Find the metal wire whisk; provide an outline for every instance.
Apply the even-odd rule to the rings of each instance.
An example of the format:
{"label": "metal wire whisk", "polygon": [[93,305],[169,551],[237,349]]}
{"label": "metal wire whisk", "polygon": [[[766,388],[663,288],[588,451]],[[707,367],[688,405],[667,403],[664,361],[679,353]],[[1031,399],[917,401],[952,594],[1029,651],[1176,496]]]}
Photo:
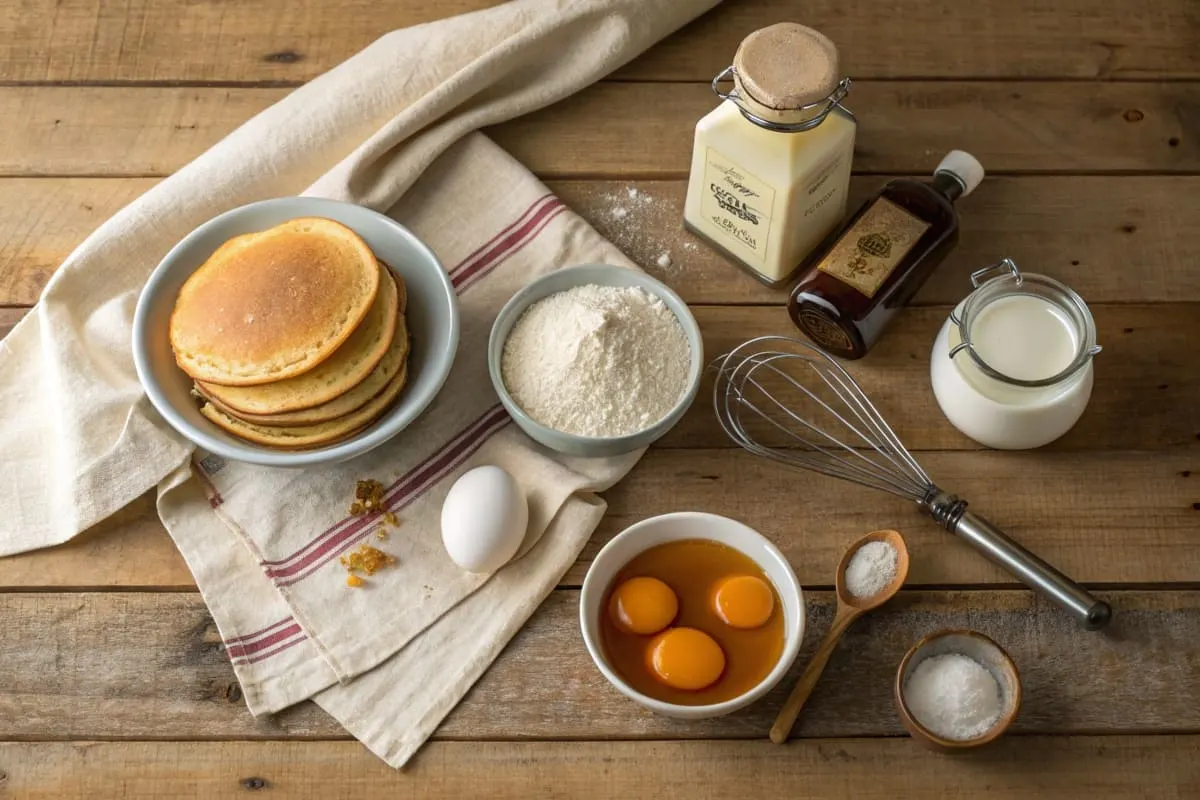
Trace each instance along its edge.
{"label": "metal wire whisk", "polygon": [[942,527],[964,539],[1030,587],[1045,594],[1093,630],[1105,627],[1111,619],[1111,607],[1020,545],[988,521],[966,510],[967,502],[939,488],[909,452],[849,373],[834,359],[807,342],[783,336],[765,336],[749,340],[716,360],[717,376],[714,389],[714,411],[724,431],[747,451],[791,466],[847,480],[913,501]]}

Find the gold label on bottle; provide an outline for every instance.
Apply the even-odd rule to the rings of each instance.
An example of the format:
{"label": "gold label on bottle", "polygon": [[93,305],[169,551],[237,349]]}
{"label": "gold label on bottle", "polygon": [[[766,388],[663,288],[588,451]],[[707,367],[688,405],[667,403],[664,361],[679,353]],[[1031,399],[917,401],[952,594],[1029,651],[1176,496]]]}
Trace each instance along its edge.
{"label": "gold label on bottle", "polygon": [[872,205],[840,238],[818,266],[819,270],[834,277],[871,299],[899,263],[931,225],[915,216],[886,198],[880,196]]}
{"label": "gold label on bottle", "polygon": [[729,240],[752,252],[759,259],[765,258],[776,191],[769,185],[738,167],[715,149],[706,148],[705,185],[701,201],[701,213]]}

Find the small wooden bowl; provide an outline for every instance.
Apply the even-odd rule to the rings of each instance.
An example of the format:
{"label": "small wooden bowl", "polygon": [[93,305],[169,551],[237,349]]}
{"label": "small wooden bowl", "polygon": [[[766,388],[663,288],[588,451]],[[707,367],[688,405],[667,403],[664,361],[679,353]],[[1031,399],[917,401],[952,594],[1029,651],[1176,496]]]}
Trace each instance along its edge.
{"label": "small wooden bowl", "polygon": [[[944,630],[924,636],[906,654],[899,665],[894,686],[894,696],[902,723],[915,740],[934,750],[947,753],[959,753],[988,744],[1003,734],[1018,714],[1021,698],[1020,678],[1015,664],[1009,655],[993,640],[978,632],[967,630]],[[916,666],[927,657],[951,653],[967,655],[988,669],[1000,685],[1003,707],[1000,717],[990,729],[980,736],[970,740],[955,740],[942,737],[929,730],[919,723],[909,709],[904,696],[904,686]]]}

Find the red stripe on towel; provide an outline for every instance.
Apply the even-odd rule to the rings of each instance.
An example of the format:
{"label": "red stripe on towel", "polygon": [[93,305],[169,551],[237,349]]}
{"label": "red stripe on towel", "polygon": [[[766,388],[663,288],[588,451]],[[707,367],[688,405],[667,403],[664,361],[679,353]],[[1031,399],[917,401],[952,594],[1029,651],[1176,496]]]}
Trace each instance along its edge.
{"label": "red stripe on towel", "polygon": [[548,219],[566,207],[556,197],[541,205],[538,211],[519,227],[511,231],[492,247],[482,260],[459,270],[452,276],[452,281],[456,287],[456,291],[460,293],[492,270],[508,257],[519,250],[532,239]]}
{"label": "red stripe on towel", "polygon": [[256,641],[244,644],[235,644],[226,648],[231,659],[246,657],[272,647],[297,635],[304,636],[303,632],[300,626],[294,623],[278,630],[271,634]]}
{"label": "red stripe on towel", "polygon": [[225,640],[226,647],[239,643],[245,642],[256,638],[283,625],[294,621],[294,617],[290,615],[252,633]]}
{"label": "red stripe on towel", "polygon": [[295,645],[307,640],[307,636],[301,632],[298,636],[280,644],[273,649],[265,652],[249,656],[238,657],[232,660],[233,663],[239,665],[246,665],[261,662],[287,650]]}
{"label": "red stripe on towel", "polygon": [[490,250],[495,243],[514,229],[521,226],[543,204],[551,200],[557,200],[551,192],[537,198],[525,211],[486,242],[479,247],[453,269],[449,273],[452,280],[459,274],[481,260],[484,254]]}
{"label": "red stripe on towel", "polygon": [[[511,420],[506,413],[502,413],[496,420],[465,448],[456,455],[453,460],[436,474],[430,475],[423,485],[410,490],[389,503],[390,510],[399,511],[414,502],[430,488],[454,471],[485,443],[490,437],[508,424]],[[369,536],[372,531],[368,523],[356,530],[347,529],[323,556],[299,567],[302,571],[276,582],[280,586],[287,586],[296,583],[312,574],[318,569]]]}

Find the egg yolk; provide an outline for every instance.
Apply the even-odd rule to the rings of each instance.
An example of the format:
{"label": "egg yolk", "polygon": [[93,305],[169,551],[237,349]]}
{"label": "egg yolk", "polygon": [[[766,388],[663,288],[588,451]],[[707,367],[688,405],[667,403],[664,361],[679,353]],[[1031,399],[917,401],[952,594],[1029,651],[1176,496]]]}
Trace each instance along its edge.
{"label": "egg yolk", "polygon": [[614,624],[625,632],[644,635],[656,634],[666,628],[678,614],[678,600],[674,591],[663,581],[650,577],[636,577],[625,581],[614,591],[610,601],[609,612]]}
{"label": "egg yolk", "polygon": [[702,689],[715,683],[725,669],[726,657],[719,644],[708,634],[694,628],[680,627],[667,630],[655,637],[647,653],[647,662],[652,673],[665,684],[676,689],[693,691]]}
{"label": "egg yolk", "polygon": [[761,578],[748,575],[740,575],[724,579],[717,586],[713,596],[715,612],[721,620],[732,627],[740,629],[752,629],[761,627],[769,620],[774,608],[774,597],[771,587]]}

